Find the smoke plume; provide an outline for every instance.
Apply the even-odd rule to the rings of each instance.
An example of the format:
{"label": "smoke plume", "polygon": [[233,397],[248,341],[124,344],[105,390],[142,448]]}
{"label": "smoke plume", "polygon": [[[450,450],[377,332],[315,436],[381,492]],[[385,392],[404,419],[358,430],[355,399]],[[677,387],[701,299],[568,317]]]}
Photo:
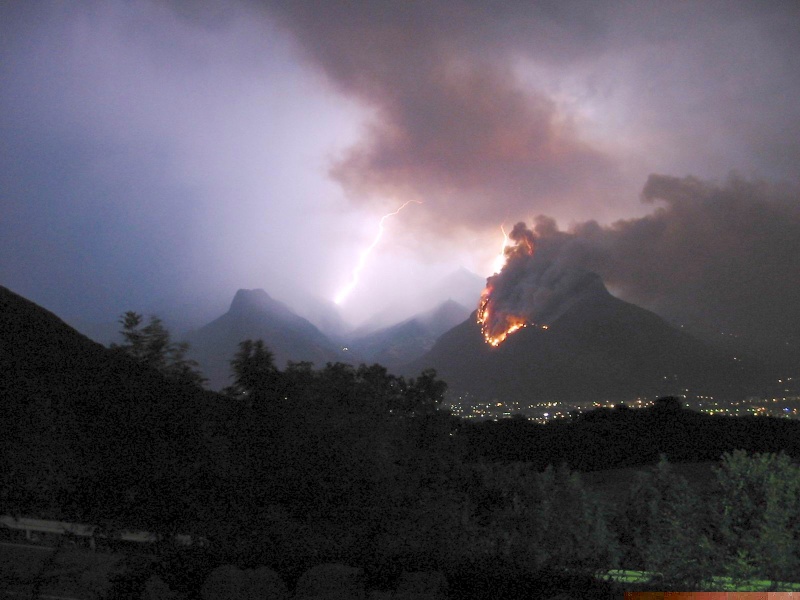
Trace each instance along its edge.
{"label": "smoke plume", "polygon": [[568,2],[509,3],[502,7],[469,1],[403,2],[376,0],[367,3],[266,1],[271,12],[295,38],[302,53],[340,91],[372,110],[360,139],[334,159],[330,172],[356,202],[394,203],[410,199],[425,200],[425,207],[405,220],[418,234],[425,229],[439,237],[461,229],[484,230],[505,218],[528,217],[533,209],[567,222],[586,215],[607,220],[635,210],[635,192],[649,172],[690,172],[705,177],[754,168],[771,177],[796,178],[800,115],[793,91],[800,90],[799,12],[787,4],[766,8],[745,2],[688,4],[615,4]]}
{"label": "smoke plume", "polygon": [[718,337],[739,338],[779,357],[796,353],[800,344],[800,207],[800,188],[749,180],[733,175],[724,183],[705,182],[693,177],[680,178],[651,174],[641,194],[644,202],[657,205],[653,214],[604,226],[592,221],[577,224],[567,231],[560,231],[552,220],[541,216],[535,226],[539,260],[563,269],[579,267],[599,273],[614,294],[651,310],[678,324]]}
{"label": "smoke plume", "polygon": [[[508,238],[513,242],[504,249],[506,261],[501,271],[488,278],[486,287],[482,294],[478,315],[486,341],[494,346],[500,344],[507,335],[522,327],[534,325],[544,327],[555,321],[575,304],[587,295],[608,294],[598,275],[575,265],[568,265],[562,261],[544,259],[539,253],[533,255],[537,235],[522,222],[515,225]],[[548,223],[540,218],[539,225],[543,227]]]}
{"label": "smoke plume", "polygon": [[[488,222],[496,222],[499,205],[510,214],[526,214],[533,201],[542,209],[578,204],[598,177],[610,184],[617,168],[603,152],[581,139],[572,120],[547,93],[521,82],[508,58],[514,52],[497,36],[514,15],[497,18],[478,5],[458,2],[424,3],[371,2],[366,4],[292,2],[278,6],[274,11],[296,36],[309,58],[324,71],[337,88],[374,109],[362,138],[335,159],[330,172],[356,202],[368,202],[386,198],[426,200],[420,213],[452,227],[484,228]],[[544,20],[523,12],[516,15],[537,32],[557,26],[558,14]],[[542,44],[541,52],[552,52]]]}

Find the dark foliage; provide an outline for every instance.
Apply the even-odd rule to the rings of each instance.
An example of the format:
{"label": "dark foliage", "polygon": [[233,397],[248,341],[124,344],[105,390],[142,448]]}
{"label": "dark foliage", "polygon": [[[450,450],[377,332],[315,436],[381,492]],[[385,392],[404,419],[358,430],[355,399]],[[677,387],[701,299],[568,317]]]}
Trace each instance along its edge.
{"label": "dark foliage", "polygon": [[143,317],[132,311],[128,311],[118,320],[123,329],[119,332],[125,340],[123,344],[112,344],[111,348],[123,352],[138,362],[159,371],[168,378],[202,387],[206,380],[199,371],[197,362],[185,357],[190,345],[186,342],[178,343],[172,341],[170,334],[158,317],[152,316],[148,324],[142,327]]}
{"label": "dark foliage", "polygon": [[529,599],[548,599],[560,594],[577,599],[619,599],[623,594],[623,588],[613,583],[598,580],[590,575],[566,571],[562,569],[545,569],[535,571],[499,561],[472,561],[459,565],[446,573],[450,583],[449,598],[462,600]]}
{"label": "dark foliage", "polygon": [[465,424],[460,433],[468,460],[527,462],[541,470],[550,464],[566,464],[573,469],[586,472],[641,465],[655,464],[663,453],[670,462],[719,461],[724,453],[739,449],[751,452],[785,452],[790,456],[800,459],[800,422],[766,417],[742,417],[712,416],[684,409],[673,399],[664,398],[648,409],[599,408],[576,417],[573,421],[538,424],[520,419],[513,419]]}
{"label": "dark foliage", "polygon": [[121,569],[115,574],[110,577],[110,588],[105,598],[107,600],[128,600],[132,598],[141,598],[143,595],[145,584],[152,572],[153,566],[150,560],[136,557],[126,557]]}
{"label": "dark foliage", "polygon": [[[650,409],[599,409],[562,423],[539,425],[520,419],[475,424],[461,422],[439,408],[446,386],[429,370],[412,379],[394,376],[381,366],[293,363],[279,371],[270,350],[260,341],[245,341],[233,358],[234,382],[225,395],[201,390],[193,382],[168,376],[156,365],[92,343],[43,310],[0,287],[0,383],[4,435],[0,441],[0,512],[98,524],[107,531],[142,529],[163,534],[186,533],[207,539],[208,545],[181,549],[164,543],[158,567],[135,563],[114,585],[114,594],[137,593],[149,573],[156,572],[175,590],[194,596],[205,574],[224,562],[247,568],[269,564],[291,585],[306,569],[328,561],[362,566],[372,587],[390,588],[403,571],[442,570],[449,579],[453,598],[544,598],[564,592],[575,597],[610,597],[620,590],[595,578],[596,574],[617,566],[658,571],[661,585],[701,587],[710,575],[740,571],[784,578],[800,565],[800,530],[796,518],[800,476],[790,457],[799,457],[798,423],[777,419],[711,417],[682,409],[674,399],[665,398]],[[701,498],[662,462],[653,473],[640,477],[623,506],[608,506],[585,488],[577,472],[656,463],[661,455],[671,462],[724,459],[713,498]],[[770,543],[784,549],[768,561],[757,558]],[[754,452],[786,452],[785,456],[724,454],[739,449]],[[779,482],[768,474],[777,469],[783,474]]]}

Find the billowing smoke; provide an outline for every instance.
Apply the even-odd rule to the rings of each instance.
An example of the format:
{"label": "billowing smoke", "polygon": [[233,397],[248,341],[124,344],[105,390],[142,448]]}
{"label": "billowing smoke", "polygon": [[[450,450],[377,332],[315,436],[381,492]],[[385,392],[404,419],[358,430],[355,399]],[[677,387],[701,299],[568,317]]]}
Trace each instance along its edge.
{"label": "billowing smoke", "polygon": [[[527,214],[532,201],[542,210],[583,203],[592,184],[602,177],[607,187],[613,187],[617,168],[607,156],[582,138],[571,119],[548,94],[522,81],[514,70],[512,46],[525,37],[502,35],[505,28],[525,26],[539,42],[539,52],[552,56],[552,32],[567,15],[514,10],[500,18],[476,3],[448,2],[431,3],[375,2],[356,4],[335,2],[319,3],[299,2],[275,3],[274,12],[296,36],[311,61],[321,67],[337,88],[374,109],[361,140],[334,159],[330,172],[356,202],[417,199],[426,201],[423,209],[408,217],[418,223],[436,221],[436,236],[444,234],[443,227],[481,229],[497,221],[498,206],[509,214]],[[591,9],[584,16],[592,21]]]}
{"label": "billowing smoke", "polygon": [[541,216],[535,226],[538,260],[564,272],[579,267],[598,273],[613,293],[659,314],[677,324],[719,339],[723,336],[754,345],[778,358],[797,354],[800,338],[800,191],[794,186],[746,180],[733,175],[724,183],[705,182],[693,177],[679,178],[651,174],[641,195],[644,202],[657,205],[652,214],[603,226],[591,221],[577,224],[567,231],[560,231],[552,220]]}
{"label": "billowing smoke", "polygon": [[507,335],[527,325],[527,315],[520,310],[522,305],[518,280],[525,277],[533,258],[534,248],[534,234],[521,222],[515,225],[508,237],[510,243],[504,248],[505,262],[501,271],[488,278],[486,286],[482,293],[478,310],[478,321],[481,325],[485,340],[492,345],[497,345],[503,341]]}
{"label": "billowing smoke", "polygon": [[800,147],[800,104],[794,101],[800,88],[800,13],[792,3],[763,6],[736,0],[721,7],[714,3],[655,4],[560,2],[483,3],[458,0],[435,2],[403,2],[376,0],[366,3],[263,0],[271,12],[295,38],[304,56],[340,91],[372,111],[359,140],[334,158],[330,172],[356,202],[377,202],[381,206],[410,199],[425,200],[425,206],[403,221],[419,235],[426,230],[437,237],[465,229],[484,230],[503,219],[528,217],[534,210],[567,221],[588,215],[605,220],[629,213],[638,187],[650,171],[688,173],[708,177],[739,169],[795,179]]}
{"label": "billowing smoke", "polygon": [[[488,278],[478,309],[478,319],[487,343],[497,346],[511,333],[523,327],[532,326],[547,327],[577,302],[589,295],[608,294],[599,276],[580,267],[558,260],[548,259],[548,252],[533,254],[537,235],[522,222],[516,224],[508,237],[512,243],[504,249],[506,261],[501,271]],[[544,228],[551,223],[541,218],[537,224]]]}
{"label": "billowing smoke", "polygon": [[[758,350],[767,359],[790,364],[800,353],[800,191],[796,186],[752,181],[733,175],[724,183],[705,182],[698,179],[650,175],[641,195],[644,202],[656,205],[652,214],[603,226],[589,220],[562,232],[549,217],[538,217],[531,231],[520,222],[511,234],[514,245],[506,250],[507,263],[500,273],[488,279],[484,301],[488,312],[484,325],[487,339],[494,339],[516,322],[551,324],[584,293],[599,293],[605,283],[615,295],[651,310],[677,325],[713,341],[728,341]],[[537,253],[530,252],[535,239]]]}

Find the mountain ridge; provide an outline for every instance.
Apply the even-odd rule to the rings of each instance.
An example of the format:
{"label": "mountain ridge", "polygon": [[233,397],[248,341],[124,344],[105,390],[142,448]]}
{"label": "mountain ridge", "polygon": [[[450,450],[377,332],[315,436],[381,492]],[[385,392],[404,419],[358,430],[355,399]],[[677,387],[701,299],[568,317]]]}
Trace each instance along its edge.
{"label": "mountain ridge", "polygon": [[377,362],[391,370],[419,357],[432,348],[436,340],[444,333],[464,320],[469,313],[467,308],[452,299],[448,299],[437,306],[390,326],[351,340],[348,345],[366,360],[370,362]]}
{"label": "mountain ridge", "polygon": [[402,374],[413,374],[425,368],[434,368],[456,396],[466,394],[479,399],[509,401],[616,401],[663,395],[696,394],[719,395],[745,395],[757,393],[766,376],[759,364],[744,364],[675,328],[656,314],[612,296],[596,274],[574,270],[560,274],[549,289],[536,291],[540,299],[535,312],[537,325],[547,325],[546,329],[532,324],[512,334],[496,348],[485,343],[476,314],[441,336],[429,353],[401,367]]}
{"label": "mountain ridge", "polygon": [[284,368],[288,361],[309,361],[319,367],[328,362],[349,361],[351,357],[307,320],[298,315],[283,303],[273,298],[263,289],[246,290],[241,288],[236,293],[227,312],[188,335],[185,340],[190,344],[188,356],[197,361],[211,389],[221,389],[231,384],[232,371],[229,363],[237,352],[239,343],[247,339],[262,339],[274,356],[277,367]]}

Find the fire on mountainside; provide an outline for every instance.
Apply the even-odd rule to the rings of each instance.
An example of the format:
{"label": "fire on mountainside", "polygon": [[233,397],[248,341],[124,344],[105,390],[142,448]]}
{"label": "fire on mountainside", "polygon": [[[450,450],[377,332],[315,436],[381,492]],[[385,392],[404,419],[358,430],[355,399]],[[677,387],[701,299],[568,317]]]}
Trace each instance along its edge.
{"label": "fire on mountainside", "polygon": [[[494,347],[498,346],[511,334],[520,329],[534,325],[524,316],[503,309],[502,295],[498,291],[513,286],[515,272],[532,257],[534,252],[534,241],[533,232],[526,227],[524,223],[517,223],[508,236],[502,228],[505,244],[498,261],[499,271],[488,278],[486,286],[482,292],[477,313],[477,321],[480,325],[485,342]],[[541,329],[548,329],[547,325],[543,325]]]}

